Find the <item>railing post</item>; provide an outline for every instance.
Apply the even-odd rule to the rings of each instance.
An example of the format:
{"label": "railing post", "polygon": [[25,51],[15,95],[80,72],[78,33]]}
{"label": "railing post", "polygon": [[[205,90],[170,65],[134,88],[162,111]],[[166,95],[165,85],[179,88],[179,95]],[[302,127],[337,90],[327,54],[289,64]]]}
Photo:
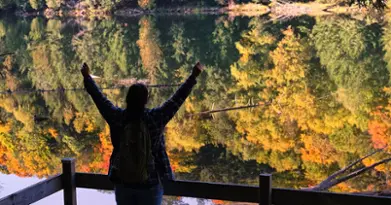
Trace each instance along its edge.
{"label": "railing post", "polygon": [[270,174],[260,174],[259,177],[259,197],[260,195],[259,201],[259,205],[271,205],[272,203],[272,175]]}
{"label": "railing post", "polygon": [[62,167],[63,171],[62,178],[63,189],[64,197],[64,205],[77,205],[76,192],[76,188],[75,169],[75,159],[71,158],[66,158],[62,159]]}

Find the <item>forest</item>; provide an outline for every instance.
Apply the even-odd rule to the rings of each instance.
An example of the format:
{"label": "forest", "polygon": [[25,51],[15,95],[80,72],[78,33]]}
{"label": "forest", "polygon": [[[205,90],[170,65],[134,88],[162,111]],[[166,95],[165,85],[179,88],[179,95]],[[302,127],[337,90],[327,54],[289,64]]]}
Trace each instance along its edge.
{"label": "forest", "polygon": [[[288,3],[318,3],[327,6],[347,6],[356,5],[363,7],[375,8],[377,10],[382,10],[386,8],[387,0],[375,0],[371,1],[367,0],[296,0],[292,1],[282,0],[277,1],[267,0],[0,0],[0,11],[15,10],[25,13],[35,14],[33,12],[46,10],[55,11],[59,11],[76,10],[103,11],[110,12],[123,9],[132,8],[138,8],[142,11],[154,11],[155,9],[164,8],[186,7],[202,9],[203,8],[227,8],[236,5],[248,5],[242,8],[238,7],[239,10],[257,10],[262,5],[267,5],[272,6],[279,2]],[[197,9],[193,12],[197,13]]]}
{"label": "forest", "polygon": [[256,3],[260,3],[260,0],[200,0],[163,0],[98,0],[35,0],[0,0],[0,8],[18,8],[28,10],[40,10],[44,8],[56,9],[65,8],[72,8],[76,5],[85,5],[93,9],[97,9],[97,8],[110,10],[122,7],[138,7],[144,9],[153,9],[158,7],[177,6],[219,6],[228,5],[228,3],[247,3],[251,2]]}
{"label": "forest", "polygon": [[[385,152],[377,154],[363,161],[362,165],[368,165],[385,157],[391,150],[391,86],[390,82],[391,56],[391,24],[387,21],[383,24],[361,21],[346,16],[300,17],[285,21],[271,21],[266,18],[240,18],[230,19],[225,16],[193,16],[184,18],[143,16],[125,21],[114,19],[95,21],[83,21],[37,18],[24,19],[6,18],[0,19],[0,54],[7,54],[0,57],[0,172],[7,174],[15,174],[22,177],[34,176],[45,177],[61,172],[60,159],[65,156],[77,158],[77,171],[107,174],[109,158],[112,150],[108,127],[87,94],[82,88],[82,80],[79,69],[82,62],[87,62],[92,69],[93,74],[101,77],[97,82],[104,92],[116,105],[124,107],[124,98],[129,82],[142,81],[150,85],[168,85],[164,87],[150,87],[149,107],[158,106],[174,92],[177,85],[186,78],[194,62],[201,60],[207,68],[190,97],[166,129],[167,150],[177,179],[256,184],[259,171],[273,173],[273,186],[299,188],[315,185],[351,162],[377,149],[386,147]],[[384,164],[351,180],[337,185],[333,190],[347,192],[385,190],[391,185],[388,176],[391,166]],[[252,108],[202,115],[196,113],[248,105],[257,105]]]}

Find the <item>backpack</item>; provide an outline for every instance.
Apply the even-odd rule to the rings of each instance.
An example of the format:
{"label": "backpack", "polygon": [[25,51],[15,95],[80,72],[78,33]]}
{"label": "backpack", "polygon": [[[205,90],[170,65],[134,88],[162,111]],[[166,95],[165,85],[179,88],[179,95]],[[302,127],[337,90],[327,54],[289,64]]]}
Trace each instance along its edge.
{"label": "backpack", "polygon": [[148,179],[149,175],[148,166],[153,159],[151,145],[151,141],[148,129],[146,125],[143,121],[138,121],[136,122],[129,122],[125,125],[120,141],[120,149],[117,154],[113,168],[118,178],[122,180],[122,182],[127,183],[145,183]]}

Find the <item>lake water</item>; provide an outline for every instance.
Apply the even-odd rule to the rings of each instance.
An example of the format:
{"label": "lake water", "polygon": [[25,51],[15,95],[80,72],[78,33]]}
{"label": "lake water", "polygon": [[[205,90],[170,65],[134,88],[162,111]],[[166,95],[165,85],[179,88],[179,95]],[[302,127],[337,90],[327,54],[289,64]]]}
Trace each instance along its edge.
{"label": "lake water", "polygon": [[[112,148],[108,128],[88,95],[84,90],[79,69],[83,61],[90,65],[99,85],[114,104],[123,107],[127,86],[136,81],[146,82],[150,87],[149,107],[158,106],[166,100],[189,74],[196,61],[202,62],[206,67],[191,95],[166,130],[167,150],[177,179],[257,185],[259,172],[273,173],[273,187],[302,188],[316,185],[336,171],[391,142],[391,107],[389,70],[391,66],[391,24],[386,21],[378,22],[370,18],[360,19],[347,16],[298,17],[281,21],[266,17],[190,16],[151,16],[97,20],[28,18],[1,17],[0,22],[0,53],[12,53],[0,58],[0,187],[0,198],[61,171],[61,157],[76,157],[77,171],[106,174]],[[385,190],[389,188],[388,174],[391,167],[386,163],[355,178],[335,186],[330,190],[340,192],[355,192]],[[114,204],[114,194],[82,189],[77,192],[80,205],[94,198],[97,204]],[[219,201],[187,199],[167,196],[166,203],[213,204]],[[388,148],[361,162],[357,167],[370,165],[388,157]],[[58,193],[36,204],[62,203],[62,194]],[[245,106],[251,107],[226,112],[198,115],[202,112]]]}

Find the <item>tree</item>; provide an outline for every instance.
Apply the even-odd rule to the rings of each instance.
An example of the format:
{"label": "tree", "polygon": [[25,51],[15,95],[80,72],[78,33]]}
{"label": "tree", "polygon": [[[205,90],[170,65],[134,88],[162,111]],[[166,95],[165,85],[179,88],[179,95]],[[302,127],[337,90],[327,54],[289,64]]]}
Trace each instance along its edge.
{"label": "tree", "polygon": [[10,0],[0,0],[0,9],[1,9],[5,8],[10,5],[12,1]]}
{"label": "tree", "polygon": [[65,2],[62,0],[46,0],[46,6],[47,4],[48,8],[57,9],[61,7],[61,5]]}
{"label": "tree", "polygon": [[139,22],[140,27],[139,32],[139,39],[136,44],[139,46],[140,52],[143,68],[145,68],[148,72],[151,83],[156,83],[156,80],[155,80],[157,72],[160,67],[163,60],[163,53],[160,47],[159,37],[159,33],[156,29],[154,19],[151,17],[142,17]]}
{"label": "tree", "polygon": [[29,0],[30,5],[33,9],[38,10],[42,8],[44,6],[42,0]]}
{"label": "tree", "polygon": [[368,26],[360,22],[343,18],[322,19],[321,18],[312,31],[312,36],[317,53],[320,59],[320,63],[325,67],[331,79],[337,86],[335,93],[336,98],[347,109],[355,115],[359,124],[358,125],[362,130],[366,129],[368,114],[371,108],[371,103],[376,96],[375,90],[383,87],[388,80],[388,73],[382,57],[382,49],[379,36],[380,28],[374,25]]}
{"label": "tree", "polygon": [[150,10],[155,8],[156,5],[155,0],[138,0],[138,4],[142,9],[146,9]]}

